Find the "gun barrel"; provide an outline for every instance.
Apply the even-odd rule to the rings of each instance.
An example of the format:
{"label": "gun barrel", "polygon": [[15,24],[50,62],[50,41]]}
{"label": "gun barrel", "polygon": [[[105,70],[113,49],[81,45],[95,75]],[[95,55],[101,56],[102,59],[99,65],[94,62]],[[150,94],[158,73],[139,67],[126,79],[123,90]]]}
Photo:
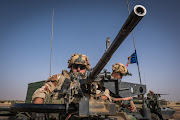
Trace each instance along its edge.
{"label": "gun barrel", "polygon": [[144,15],[145,17],[146,11],[146,10],[144,6],[140,5],[136,5],[134,8],[134,9],[129,16],[123,26],[120,30],[116,37],[108,49],[103,55],[99,61],[93,69],[89,77],[91,78],[95,78],[101,71],[107,63],[111,58],[111,57],[113,54],[121,44],[124,40],[134,28],[143,17]]}
{"label": "gun barrel", "polygon": [[155,94],[158,95],[171,95],[169,94]]}

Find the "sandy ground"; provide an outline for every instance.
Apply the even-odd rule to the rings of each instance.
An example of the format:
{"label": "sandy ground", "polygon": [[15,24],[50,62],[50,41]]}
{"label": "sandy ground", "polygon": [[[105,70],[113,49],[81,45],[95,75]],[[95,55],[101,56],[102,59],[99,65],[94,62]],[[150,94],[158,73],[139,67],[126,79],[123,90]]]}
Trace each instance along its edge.
{"label": "sandy ground", "polygon": [[0,103],[0,106],[10,106],[12,104],[6,104]]}
{"label": "sandy ground", "polygon": [[[9,117],[0,116],[0,120],[7,120],[8,118]],[[0,106],[10,106],[12,104],[6,104],[0,103]]]}
{"label": "sandy ground", "polygon": [[174,115],[174,116],[176,120],[180,120],[180,105],[176,105],[176,102],[171,102],[170,103],[170,104],[166,106],[168,106],[175,109],[176,111]]}
{"label": "sandy ground", "polygon": [[[176,111],[174,115],[175,119],[176,120],[180,120],[180,105],[176,105],[176,102],[169,102],[171,103],[166,106],[169,107],[170,107],[175,109]],[[0,103],[0,106],[10,106],[12,104],[4,104]],[[0,120],[4,120],[2,119],[6,117],[0,117]]]}

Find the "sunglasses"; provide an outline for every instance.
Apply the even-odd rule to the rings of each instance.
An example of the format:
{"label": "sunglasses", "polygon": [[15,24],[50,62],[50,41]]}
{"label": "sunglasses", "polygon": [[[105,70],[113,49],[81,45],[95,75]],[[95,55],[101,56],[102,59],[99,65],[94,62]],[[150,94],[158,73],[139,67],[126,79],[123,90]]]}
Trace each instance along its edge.
{"label": "sunglasses", "polygon": [[86,66],[84,65],[78,64],[74,64],[71,66],[75,69],[81,68],[79,69],[82,70],[86,69]]}

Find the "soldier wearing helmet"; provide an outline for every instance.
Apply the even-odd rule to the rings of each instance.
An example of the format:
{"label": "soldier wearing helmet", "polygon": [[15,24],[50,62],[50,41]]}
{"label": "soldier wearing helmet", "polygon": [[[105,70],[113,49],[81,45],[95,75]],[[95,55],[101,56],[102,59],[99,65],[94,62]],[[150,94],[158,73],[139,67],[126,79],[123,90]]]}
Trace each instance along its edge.
{"label": "soldier wearing helmet", "polygon": [[157,97],[155,97],[155,93],[151,90],[149,90],[149,93],[147,95],[147,99],[149,99],[153,100]]}
{"label": "soldier wearing helmet", "polygon": [[122,76],[131,75],[128,71],[125,65],[121,63],[117,63],[113,65],[112,66],[112,72],[111,77],[114,78],[118,79],[122,79]]}
{"label": "soldier wearing helmet", "polygon": [[75,53],[75,54],[71,56],[70,60],[68,60],[69,66],[68,64],[68,68],[71,68],[71,72],[79,72],[83,74],[87,73],[86,72],[86,70],[90,70],[90,66],[91,66],[89,63],[89,59],[86,55],[82,54],[79,54]]}
{"label": "soldier wearing helmet", "polygon": [[[75,86],[77,85],[76,80],[71,78],[76,78],[78,74],[82,78],[86,78],[86,70],[89,70],[91,65],[89,63],[89,59],[86,55],[82,54],[78,54],[76,53],[71,56],[70,60],[68,60],[68,68],[72,69],[69,72],[65,70],[62,71],[62,74],[51,75],[45,82],[43,86],[35,91],[32,97],[33,103],[37,104],[48,103],[54,103],[59,100],[60,103],[63,103],[64,101],[64,96],[67,92],[67,88],[71,87],[72,88],[76,88]],[[74,98],[71,99],[74,100]],[[61,95],[63,96],[58,96]],[[76,91],[75,89],[74,91]]]}
{"label": "soldier wearing helmet", "polygon": [[[125,65],[121,63],[117,63],[113,65],[112,66],[112,72],[111,77],[117,79],[122,79],[123,76],[131,75],[133,74],[129,73]],[[125,98],[117,98],[122,100],[120,101],[125,101],[130,100],[130,104],[132,104],[130,106],[128,105],[123,104],[123,106],[127,107],[127,108],[133,112],[137,111],[136,110],[136,108],[132,100],[131,101],[132,97],[127,97]]]}

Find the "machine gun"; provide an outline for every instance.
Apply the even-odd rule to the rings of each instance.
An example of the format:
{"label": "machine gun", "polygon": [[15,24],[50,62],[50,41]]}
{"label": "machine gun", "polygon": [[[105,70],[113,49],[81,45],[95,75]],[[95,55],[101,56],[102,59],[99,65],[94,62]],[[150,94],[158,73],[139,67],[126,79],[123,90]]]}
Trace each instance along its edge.
{"label": "machine gun", "polygon": [[155,94],[156,96],[161,97],[161,95],[170,95],[168,94]]}
{"label": "machine gun", "polygon": [[[100,73],[104,67],[108,62],[111,58],[113,54],[118,48],[125,39],[138,23],[143,17],[146,13],[146,9],[142,6],[140,5],[136,5],[131,13],[122,27],[114,40],[107,50],[105,52],[99,61],[93,69],[87,73],[87,79],[77,79],[80,83],[80,87],[77,88],[81,90],[82,93],[83,89],[82,86],[85,85],[89,85],[93,82],[97,82],[101,84],[102,87],[109,90],[114,96],[115,97],[127,97],[137,95],[141,95],[146,93],[146,86],[141,84],[137,84],[133,83],[123,82],[119,79],[112,79],[110,73],[106,71],[102,73]],[[98,98],[96,99],[82,95],[82,96],[79,103],[77,104],[43,104],[33,104],[27,103],[23,104],[17,103],[12,105],[10,108],[12,115],[22,112],[29,112],[46,113],[45,116],[46,119],[50,119],[49,114],[52,113],[58,113],[60,117],[56,119],[61,119],[61,116],[67,112],[70,116],[75,113],[75,117],[74,119],[106,119],[129,119],[125,113],[116,109],[116,104],[110,101],[104,101]],[[143,108],[143,109],[139,114],[138,112],[133,114],[137,120],[138,119],[150,119],[150,114],[148,110],[148,109]]]}

